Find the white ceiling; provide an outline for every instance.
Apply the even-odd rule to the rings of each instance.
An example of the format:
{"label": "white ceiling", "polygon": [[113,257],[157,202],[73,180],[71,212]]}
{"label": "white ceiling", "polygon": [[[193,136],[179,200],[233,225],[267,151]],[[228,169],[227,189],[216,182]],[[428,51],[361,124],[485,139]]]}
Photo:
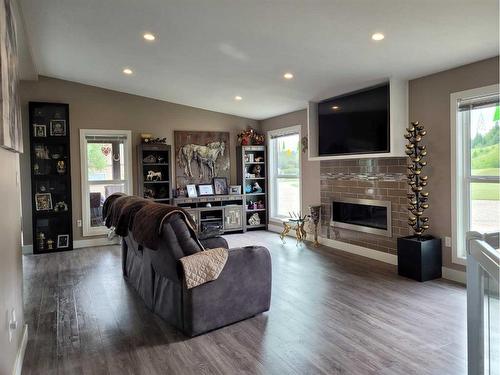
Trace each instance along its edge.
{"label": "white ceiling", "polygon": [[[255,119],[262,119],[303,108],[308,100],[320,99],[382,81],[388,77],[413,78],[498,55],[499,43],[499,0],[224,0],[20,0],[34,60],[39,74],[80,82],[97,86]],[[158,36],[155,42],[147,43],[141,37],[147,30]],[[376,43],[371,40],[371,34],[378,31],[386,35],[385,41]],[[296,77],[288,82],[281,77],[288,70]],[[130,67],[135,71],[131,77],[122,73],[123,67]],[[244,99],[237,103],[233,98],[240,94]]]}

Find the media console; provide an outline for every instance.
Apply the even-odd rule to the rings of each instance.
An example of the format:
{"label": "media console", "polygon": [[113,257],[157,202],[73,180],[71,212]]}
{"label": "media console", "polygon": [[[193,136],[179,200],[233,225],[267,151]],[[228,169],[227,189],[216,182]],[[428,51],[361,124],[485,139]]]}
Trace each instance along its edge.
{"label": "media console", "polygon": [[202,233],[205,231],[217,230],[223,233],[242,231],[244,227],[243,223],[244,201],[244,196],[242,195],[220,195],[191,198],[173,198],[174,205],[183,208],[190,213],[197,226],[198,232]]}

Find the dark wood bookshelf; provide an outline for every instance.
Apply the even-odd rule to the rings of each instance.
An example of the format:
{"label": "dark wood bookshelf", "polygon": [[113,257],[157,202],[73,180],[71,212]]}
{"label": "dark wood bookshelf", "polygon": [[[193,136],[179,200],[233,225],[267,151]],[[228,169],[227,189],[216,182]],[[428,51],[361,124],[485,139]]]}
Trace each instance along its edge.
{"label": "dark wood bookshelf", "polygon": [[[154,200],[156,202],[170,204],[172,203],[171,164],[171,146],[166,144],[152,144],[142,143],[137,146],[138,174],[138,196]],[[154,180],[147,180],[149,170],[157,173],[161,173],[161,178],[155,176]]]}
{"label": "dark wood bookshelf", "polygon": [[29,102],[29,119],[31,174],[33,250],[34,254],[72,250],[73,246],[71,184],[70,139],[69,108],[68,104],[40,102]]}

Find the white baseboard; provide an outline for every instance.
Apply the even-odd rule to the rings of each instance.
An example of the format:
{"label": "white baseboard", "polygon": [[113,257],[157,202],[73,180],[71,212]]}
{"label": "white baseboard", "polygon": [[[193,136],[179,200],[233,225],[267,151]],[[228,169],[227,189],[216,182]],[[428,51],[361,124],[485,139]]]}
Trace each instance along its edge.
{"label": "white baseboard", "polygon": [[[106,237],[102,237],[98,238],[94,238],[90,239],[78,240],[73,241],[73,247],[74,249],[90,247],[100,246],[115,245],[120,243],[119,237],[115,237],[114,239],[110,240]],[[33,245],[26,245],[22,247],[22,254],[26,255],[33,254]]]}
{"label": "white baseboard", "polygon": [[17,352],[15,361],[12,373],[14,375],[21,375],[24,358],[28,339],[28,326],[26,323],[23,328],[23,333],[21,342]]}
{"label": "white baseboard", "polygon": [[462,271],[455,270],[450,268],[442,267],[442,278],[460,283],[466,285],[466,272]]}
{"label": "white baseboard", "polygon": [[101,238],[96,238],[80,240],[77,240],[73,242],[73,248],[81,248],[99,246],[115,245],[120,243],[120,238],[118,237],[113,238],[115,239],[110,240],[106,237],[99,237]]}
{"label": "white baseboard", "polygon": [[[336,240],[319,237],[318,239],[321,244],[329,247],[350,253],[362,256],[394,265],[397,265],[397,256],[393,254],[386,253],[363,247],[351,244]],[[283,228],[277,225],[269,224],[267,229],[274,232],[281,233]],[[288,236],[295,238],[295,231],[289,231]]]}
{"label": "white baseboard", "polygon": [[[319,242],[323,245],[336,249],[350,253],[362,256],[397,266],[397,255],[386,253],[336,240],[320,237],[319,238]],[[464,284],[466,284],[466,272],[455,270],[450,268],[442,267],[442,278]],[[270,224],[268,226],[268,230],[274,232],[280,233],[284,229],[278,225]],[[291,231],[287,236],[295,237],[295,233]]]}
{"label": "white baseboard", "polygon": [[393,265],[397,265],[397,256],[393,254],[383,252],[348,243],[336,240],[320,237],[319,240],[320,243],[329,247],[350,253],[362,256],[379,261]]}

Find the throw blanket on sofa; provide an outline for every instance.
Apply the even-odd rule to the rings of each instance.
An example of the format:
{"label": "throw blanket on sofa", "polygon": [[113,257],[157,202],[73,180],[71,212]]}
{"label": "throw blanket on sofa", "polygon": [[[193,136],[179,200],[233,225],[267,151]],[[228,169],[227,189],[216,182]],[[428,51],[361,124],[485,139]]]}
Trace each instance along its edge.
{"label": "throw blanket on sofa", "polygon": [[196,237],[196,226],[191,216],[186,211],[181,208],[164,204],[156,203],[151,203],[137,211],[132,226],[132,234],[135,240],[142,245],[154,250],[159,248],[163,224],[165,220],[166,220],[174,214],[179,214],[182,219],[183,219],[202,249],[204,248]]}
{"label": "throw blanket on sofa", "polygon": [[185,277],[187,288],[190,289],[203,284],[217,279],[222,271],[227,261],[229,255],[227,249],[223,248],[216,248],[203,251],[181,258],[180,260]]}

